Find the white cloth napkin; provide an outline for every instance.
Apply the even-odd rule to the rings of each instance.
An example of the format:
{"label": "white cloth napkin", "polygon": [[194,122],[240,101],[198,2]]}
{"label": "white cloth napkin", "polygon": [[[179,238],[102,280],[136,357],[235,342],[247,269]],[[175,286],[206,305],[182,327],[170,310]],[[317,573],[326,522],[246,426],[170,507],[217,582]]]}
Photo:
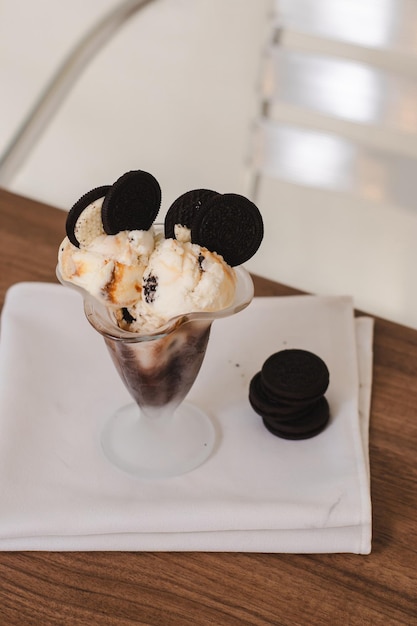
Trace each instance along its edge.
{"label": "white cloth napkin", "polygon": [[[369,408],[371,395],[373,319],[364,318],[354,321],[352,300],[348,297],[299,296],[255,299],[244,312],[214,323],[205,362],[188,398],[211,414],[221,435],[215,452],[202,466],[183,476],[160,480],[136,479],[111,466],[100,450],[99,435],[104,419],[131,399],[117,375],[103,341],[85,319],[80,295],[55,284],[21,283],[10,288],[2,314],[0,349],[0,550],[84,550],[245,551],[305,553],[342,552],[369,553],[371,548],[371,512],[368,451]],[[318,437],[301,441],[286,441],[270,435],[248,403],[248,384],[270,353],[289,347],[306,348],[321,356],[329,366],[331,382],[327,393],[332,415],[330,424]]]}

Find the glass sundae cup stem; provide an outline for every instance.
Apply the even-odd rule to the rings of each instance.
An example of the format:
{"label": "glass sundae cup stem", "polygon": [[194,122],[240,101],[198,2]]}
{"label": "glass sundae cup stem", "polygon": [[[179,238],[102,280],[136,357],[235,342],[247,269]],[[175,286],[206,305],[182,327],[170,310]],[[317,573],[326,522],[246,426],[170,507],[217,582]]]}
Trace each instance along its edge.
{"label": "glass sundae cup stem", "polygon": [[105,337],[105,341],[117,370],[132,397],[148,418],[160,418],[165,414],[170,415],[183,400],[191,388],[199,371],[205,355],[212,321],[187,321],[182,323],[180,319],[178,323],[171,332],[148,340],[132,343]]}
{"label": "glass sundae cup stem", "polygon": [[183,401],[194,382],[203,361],[209,337],[212,320],[179,320],[170,332],[141,341],[131,342],[106,336],[105,341],[117,370],[135,403],[120,410],[107,422],[102,435],[102,448],[111,462],[129,473],[146,478],[164,477],[181,474],[200,465],[211,453],[215,440],[214,428],[209,418],[200,409]]}

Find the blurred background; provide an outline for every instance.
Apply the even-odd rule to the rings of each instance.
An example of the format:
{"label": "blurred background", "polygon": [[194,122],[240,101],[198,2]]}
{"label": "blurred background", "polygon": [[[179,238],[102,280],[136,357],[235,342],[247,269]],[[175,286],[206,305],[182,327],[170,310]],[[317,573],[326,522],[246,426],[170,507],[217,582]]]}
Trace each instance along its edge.
{"label": "blurred background", "polygon": [[[160,182],[163,194],[161,218],[177,196],[189,189],[203,187],[248,195],[259,205],[264,217],[267,232],[261,248],[247,266],[250,271],[316,294],[353,294],[357,308],[417,328],[417,292],[414,276],[417,258],[417,6],[416,0],[165,0],[117,2],[113,0],[0,0],[0,156],[0,185],[67,210],[88,188],[111,183],[129,169],[148,169]],[[21,143],[15,138],[44,93],[53,96],[29,125]],[[66,62],[53,91],[47,87]]]}

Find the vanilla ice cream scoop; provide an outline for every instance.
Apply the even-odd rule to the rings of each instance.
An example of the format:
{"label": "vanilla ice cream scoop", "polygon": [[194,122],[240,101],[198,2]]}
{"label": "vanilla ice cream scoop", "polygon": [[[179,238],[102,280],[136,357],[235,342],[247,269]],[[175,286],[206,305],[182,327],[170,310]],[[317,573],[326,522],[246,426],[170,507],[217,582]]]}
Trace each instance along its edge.
{"label": "vanilla ice cream scoop", "polygon": [[135,332],[140,331],[151,332],[165,323],[172,317],[193,312],[210,311],[218,311],[230,305],[234,298],[235,293],[236,279],[234,270],[225,263],[222,257],[196,244],[170,239],[157,240],[155,248],[149,259],[148,266],[143,274],[141,294],[140,298],[133,307],[128,307],[120,324]]}
{"label": "vanilla ice cream scoop", "polygon": [[114,308],[127,307],[136,303],[141,294],[142,286],[142,278],[150,256],[154,248],[154,228],[147,231],[123,231],[115,235],[102,234],[96,237],[87,245],[76,247],[66,237],[59,248],[58,263],[61,275],[64,280],[84,289],[108,306]]}

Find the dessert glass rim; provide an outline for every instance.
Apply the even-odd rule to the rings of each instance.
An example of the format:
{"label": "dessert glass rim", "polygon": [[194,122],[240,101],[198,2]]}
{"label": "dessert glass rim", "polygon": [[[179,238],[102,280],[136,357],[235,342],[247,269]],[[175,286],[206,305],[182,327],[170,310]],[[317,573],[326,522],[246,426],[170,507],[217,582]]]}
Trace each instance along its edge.
{"label": "dessert glass rim", "polygon": [[212,321],[230,316],[246,308],[252,300],[254,295],[254,288],[252,279],[248,271],[242,266],[233,267],[236,275],[236,287],[234,301],[227,307],[213,311],[191,312],[174,316],[154,331],[143,334],[122,329],[117,324],[111,310],[83,288],[63,279],[57,263],[56,270],[56,276],[61,284],[78,292],[83,297],[85,314],[90,324],[103,336],[118,341],[133,343],[149,341],[168,335],[184,324],[194,321]]}

